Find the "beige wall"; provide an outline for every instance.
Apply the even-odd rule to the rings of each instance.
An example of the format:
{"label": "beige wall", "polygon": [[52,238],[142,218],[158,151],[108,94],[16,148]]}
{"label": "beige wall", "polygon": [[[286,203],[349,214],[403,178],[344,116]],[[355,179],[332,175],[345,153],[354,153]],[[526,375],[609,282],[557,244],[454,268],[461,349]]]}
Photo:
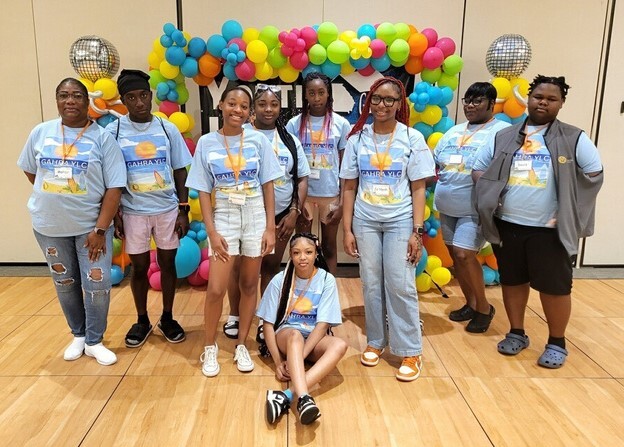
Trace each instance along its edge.
{"label": "beige wall", "polygon": [[[589,131],[592,123],[607,2],[598,0],[570,0],[563,5],[559,0],[531,0],[523,2],[502,2],[498,0],[443,0],[435,2],[419,0],[400,0],[389,4],[375,0],[328,2],[300,2],[281,0],[266,2],[259,9],[257,1],[210,2],[205,0],[183,0],[184,29],[194,36],[206,37],[220,31],[221,23],[233,17],[245,27],[260,27],[270,24],[282,29],[309,25],[327,20],[335,22],[341,30],[358,28],[363,23],[384,21],[413,23],[417,28],[433,27],[442,36],[450,36],[460,47],[463,32],[463,56],[465,63],[458,96],[473,82],[491,78],[485,67],[485,52],[492,41],[502,33],[524,34],[533,48],[533,59],[524,77],[529,79],[536,74],[565,75],[573,87],[560,117]],[[46,1],[36,0],[32,2],[5,2],[0,20],[0,36],[5,44],[0,68],[4,78],[2,135],[8,136],[8,168],[0,179],[4,209],[0,215],[1,243],[0,262],[40,262],[42,258],[34,241],[25,205],[31,186],[14,164],[29,132],[36,123],[55,117],[54,89],[60,78],[75,75],[69,63],[68,54],[71,43],[81,35],[96,34],[112,42],[120,53],[122,67],[145,68],[153,40],[161,35],[164,22],[176,22],[175,0],[132,1],[108,0],[104,6],[101,1],[83,0]],[[198,121],[199,106],[193,82],[187,82],[191,94],[188,109]]]}

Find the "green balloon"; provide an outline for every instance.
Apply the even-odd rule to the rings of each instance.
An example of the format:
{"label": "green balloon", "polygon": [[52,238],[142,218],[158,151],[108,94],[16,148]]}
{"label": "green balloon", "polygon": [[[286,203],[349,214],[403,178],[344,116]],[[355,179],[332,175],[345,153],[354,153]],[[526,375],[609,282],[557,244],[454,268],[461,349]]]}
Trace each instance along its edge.
{"label": "green balloon", "polygon": [[458,78],[454,75],[450,75],[446,73],[442,73],[439,80],[438,81],[438,86],[441,87],[448,87],[452,89],[453,91],[457,89],[458,85]]}
{"label": "green balloon", "polygon": [[411,31],[409,27],[406,23],[400,22],[401,23],[396,23],[394,26],[396,31],[396,35],[397,39],[402,39],[406,41],[408,40],[411,33]]}
{"label": "green balloon", "polygon": [[442,67],[444,72],[450,75],[456,75],[462,70],[463,66],[463,62],[462,58],[458,55],[449,55],[444,61]]}
{"label": "green balloon", "polygon": [[317,43],[312,46],[308,51],[308,56],[311,63],[316,65],[320,65],[326,61],[327,57],[327,50],[321,44]]}
{"label": "green balloon", "polygon": [[424,68],[420,74],[421,79],[431,84],[435,84],[440,78],[442,74],[442,70],[439,68],[433,69],[428,69]]}
{"label": "green balloon", "polygon": [[384,22],[379,25],[377,29],[376,37],[384,42],[389,46],[397,37],[397,32],[394,25],[388,22]]}
{"label": "green balloon", "polygon": [[121,255],[122,251],[122,241],[119,239],[115,237],[113,239],[113,256],[117,256]]}
{"label": "green balloon", "polygon": [[150,75],[149,83],[152,90],[156,90],[158,84],[162,82],[166,82],[167,80],[162,75],[159,70],[155,69],[149,71],[149,77]]}
{"label": "green balloon", "polygon": [[318,27],[317,34],[318,40],[320,44],[327,48],[329,44],[338,39],[339,32],[337,26],[332,22],[324,22]]}
{"label": "green balloon", "polygon": [[[327,48],[327,58],[332,62],[339,65],[348,61],[349,59],[350,49],[348,44],[341,40],[336,40],[331,42]],[[409,46],[408,49],[409,52]]]}
{"label": "green balloon", "polygon": [[258,38],[267,45],[267,49],[271,50],[277,46],[279,42],[279,29],[273,26],[268,25],[264,27],[260,32]]}
{"label": "green balloon", "polygon": [[184,84],[181,84],[177,86],[176,90],[178,94],[178,98],[177,102],[180,104],[184,104],[188,101],[189,97],[189,92],[187,88]]}
{"label": "green balloon", "polygon": [[287,58],[282,54],[279,48],[273,48],[269,53],[267,58],[267,62],[273,67],[277,69],[282,67],[287,63]]}
{"label": "green balloon", "polygon": [[389,47],[387,51],[388,55],[392,62],[396,62],[405,60],[409,57],[410,47],[408,42],[402,39],[395,39]]}

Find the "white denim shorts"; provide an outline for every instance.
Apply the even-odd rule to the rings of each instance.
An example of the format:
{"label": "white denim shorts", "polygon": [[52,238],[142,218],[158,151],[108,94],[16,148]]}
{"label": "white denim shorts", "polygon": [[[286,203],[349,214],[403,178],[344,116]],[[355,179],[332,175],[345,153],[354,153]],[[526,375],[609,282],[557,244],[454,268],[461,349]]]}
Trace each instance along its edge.
{"label": "white denim shorts", "polygon": [[257,257],[261,256],[262,250],[262,237],[266,227],[266,214],[264,206],[264,201],[262,196],[247,198],[244,205],[238,205],[229,203],[228,199],[217,198],[214,213],[214,221],[216,230],[226,241],[228,245],[228,254],[232,256],[240,255],[250,257]]}

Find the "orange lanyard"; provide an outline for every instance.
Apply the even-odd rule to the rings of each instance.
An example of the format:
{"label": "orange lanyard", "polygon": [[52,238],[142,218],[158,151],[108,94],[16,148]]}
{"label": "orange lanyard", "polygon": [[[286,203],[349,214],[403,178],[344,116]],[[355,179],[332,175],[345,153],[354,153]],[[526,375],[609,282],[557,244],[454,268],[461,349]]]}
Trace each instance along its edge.
{"label": "orange lanyard", "polygon": [[467,124],[465,129],[460,140],[459,147],[461,148],[477,133],[495,118],[491,118],[491,119],[484,123],[476,129],[469,134],[471,135],[466,136],[466,132],[468,131],[468,124]]}
{"label": "orange lanyard", "polygon": [[225,144],[225,148],[235,177],[236,186],[238,186],[238,180],[240,173],[242,161],[242,153],[244,142],[244,130],[242,130],[240,136],[240,144],[237,163],[235,168],[234,164],[227,139],[224,133],[223,136]]}
{"label": "orange lanyard", "polygon": [[381,182],[383,175],[383,170],[385,166],[385,161],[389,154],[390,149],[396,129],[396,125],[395,125],[386,146],[386,150],[383,154],[383,159],[379,153],[376,139],[374,130],[371,125],[371,128],[373,131],[372,139],[374,144],[375,151],[379,168],[379,176]]}
{"label": "orange lanyard", "polygon": [[525,126],[525,134],[524,143],[522,147],[524,152],[524,150],[527,146],[528,140],[529,142],[529,137],[540,132],[545,128],[549,125],[548,124],[540,126],[535,130],[533,132],[527,133],[526,132],[528,128],[528,124],[526,125]]}
{"label": "orange lanyard", "polygon": [[66,158],[70,154],[72,149],[77,142],[83,135],[91,123],[88,119],[87,123],[78,134],[72,143],[68,146],[66,146],[65,141],[65,136],[64,127],[62,123],[60,124],[61,128],[62,140],[62,145],[63,149],[62,154],[62,159],[64,163]]}
{"label": "orange lanyard", "polygon": [[302,299],[307,291],[310,285],[312,280],[316,274],[318,269],[315,267],[313,271],[311,276],[309,277],[305,286],[301,293],[298,295],[296,300],[292,300],[293,295],[294,297],[296,280],[294,281],[292,286],[290,298],[291,298],[291,303],[286,313],[286,319],[295,307],[298,301]]}
{"label": "orange lanyard", "polygon": [[323,136],[326,129],[328,117],[326,113],[323,120],[323,125],[318,137],[316,138],[313,137],[311,122],[310,118],[308,118],[308,127],[310,138],[310,143],[312,155],[312,166],[314,166],[316,158],[316,149],[321,146],[323,140]]}

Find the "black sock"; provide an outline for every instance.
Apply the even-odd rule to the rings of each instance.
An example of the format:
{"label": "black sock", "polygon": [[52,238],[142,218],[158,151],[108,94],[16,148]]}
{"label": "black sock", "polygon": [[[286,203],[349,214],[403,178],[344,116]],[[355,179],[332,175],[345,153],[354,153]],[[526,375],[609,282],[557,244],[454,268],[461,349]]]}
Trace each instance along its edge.
{"label": "black sock", "polygon": [[563,349],[565,349],[566,344],[565,341],[565,337],[557,338],[559,337],[551,337],[549,336],[548,340],[548,344],[556,345],[557,346]]}
{"label": "black sock", "polygon": [[145,324],[149,325],[150,323],[149,318],[147,313],[146,313],[142,315],[138,315],[138,323],[141,324]]}
{"label": "black sock", "polygon": [[164,311],[162,312],[161,321],[170,321],[173,319],[172,315],[172,311]]}
{"label": "black sock", "polygon": [[515,334],[521,336],[525,336],[525,330],[523,329],[516,329],[512,328],[510,331],[510,333]]}

